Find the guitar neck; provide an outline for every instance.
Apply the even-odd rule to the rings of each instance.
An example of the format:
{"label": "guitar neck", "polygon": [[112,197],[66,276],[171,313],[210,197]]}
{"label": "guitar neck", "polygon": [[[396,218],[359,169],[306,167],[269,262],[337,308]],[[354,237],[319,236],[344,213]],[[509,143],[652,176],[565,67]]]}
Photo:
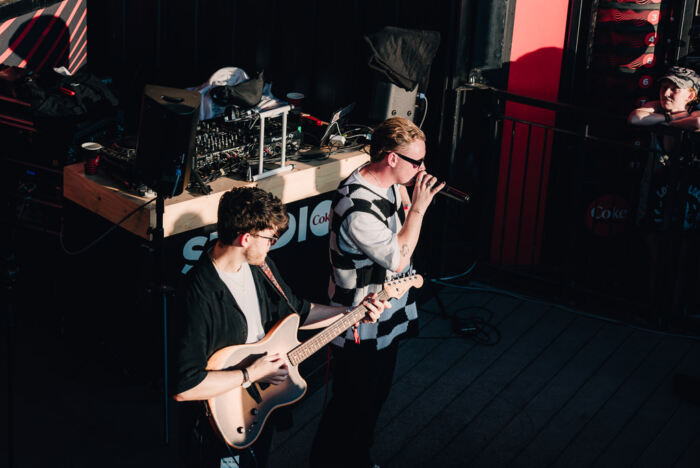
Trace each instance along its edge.
{"label": "guitar neck", "polygon": [[[306,359],[322,348],[346,330],[364,318],[367,312],[367,308],[364,305],[360,304],[322,331],[304,343],[289,352],[288,356],[292,364],[297,366]],[[383,301],[389,298],[387,292],[383,290],[376,295],[377,300]]]}

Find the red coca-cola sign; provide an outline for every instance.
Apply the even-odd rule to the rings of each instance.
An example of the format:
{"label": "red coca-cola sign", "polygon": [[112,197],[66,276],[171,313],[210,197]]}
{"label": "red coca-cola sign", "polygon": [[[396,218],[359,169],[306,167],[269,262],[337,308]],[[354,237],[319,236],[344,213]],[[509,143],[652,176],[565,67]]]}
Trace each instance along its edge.
{"label": "red coca-cola sign", "polygon": [[586,211],[585,218],[585,222],[588,229],[594,234],[600,236],[609,236],[618,234],[624,231],[631,218],[631,211],[630,206],[626,199],[619,195],[615,194],[605,194],[597,197],[590,203]]}

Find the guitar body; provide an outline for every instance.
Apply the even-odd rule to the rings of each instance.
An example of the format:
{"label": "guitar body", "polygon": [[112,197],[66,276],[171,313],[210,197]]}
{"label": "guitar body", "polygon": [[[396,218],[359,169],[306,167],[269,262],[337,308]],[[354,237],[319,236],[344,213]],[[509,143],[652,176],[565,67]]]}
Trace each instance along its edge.
{"label": "guitar body", "polygon": [[248,366],[263,355],[279,353],[289,369],[289,377],[280,385],[271,385],[255,382],[247,389],[238,387],[208,400],[210,411],[222,437],[229,445],[239,449],[246,448],[256,440],[271,412],[276,408],[294,403],[303,397],[308,386],[299,373],[298,368],[289,361],[288,353],[300,344],[297,338],[300,317],[296,314],[291,314],[278,323],[262,340],[256,343],[226,347],[214,353],[208,361],[207,370],[237,369]]}
{"label": "guitar body", "polygon": [[[288,378],[280,385],[271,385],[255,382],[247,388],[238,387],[208,400],[208,403],[213,420],[225,442],[239,450],[250,446],[257,438],[271,412],[281,406],[289,405],[301,399],[306,392],[307,384],[298,372],[298,364],[326,345],[334,338],[365,317],[368,308],[361,304],[346,313],[302,345],[297,339],[300,317],[296,314],[291,314],[276,324],[262,340],[256,343],[226,347],[214,353],[208,361],[207,371],[218,370],[238,369],[250,366],[255,360],[267,354],[279,354],[286,364],[289,372]],[[384,283],[382,291],[377,294],[376,299],[381,300],[401,297],[412,287],[421,287],[423,283],[421,275],[402,275],[391,281]]]}

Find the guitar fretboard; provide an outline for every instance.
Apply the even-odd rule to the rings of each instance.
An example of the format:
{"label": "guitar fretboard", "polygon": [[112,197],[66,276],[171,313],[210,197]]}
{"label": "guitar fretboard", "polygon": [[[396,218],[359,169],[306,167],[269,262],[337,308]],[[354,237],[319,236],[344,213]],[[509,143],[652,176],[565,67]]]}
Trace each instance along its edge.
{"label": "guitar fretboard", "polygon": [[[288,353],[288,357],[290,361],[294,366],[298,366],[304,360],[312,355],[339,335],[359,321],[364,318],[368,308],[361,304],[353,309],[321,332]],[[377,300],[383,301],[388,299],[387,291],[383,290],[376,295]]]}

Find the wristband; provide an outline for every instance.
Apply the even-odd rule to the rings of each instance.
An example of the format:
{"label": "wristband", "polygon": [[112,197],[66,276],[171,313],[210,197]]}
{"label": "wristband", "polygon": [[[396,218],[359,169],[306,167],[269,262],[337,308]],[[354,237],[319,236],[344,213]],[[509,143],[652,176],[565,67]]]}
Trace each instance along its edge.
{"label": "wristband", "polygon": [[249,378],[249,375],[246,368],[241,368],[241,369],[243,376],[243,382],[241,386],[242,388],[246,388],[250,387],[251,383],[252,383]]}

